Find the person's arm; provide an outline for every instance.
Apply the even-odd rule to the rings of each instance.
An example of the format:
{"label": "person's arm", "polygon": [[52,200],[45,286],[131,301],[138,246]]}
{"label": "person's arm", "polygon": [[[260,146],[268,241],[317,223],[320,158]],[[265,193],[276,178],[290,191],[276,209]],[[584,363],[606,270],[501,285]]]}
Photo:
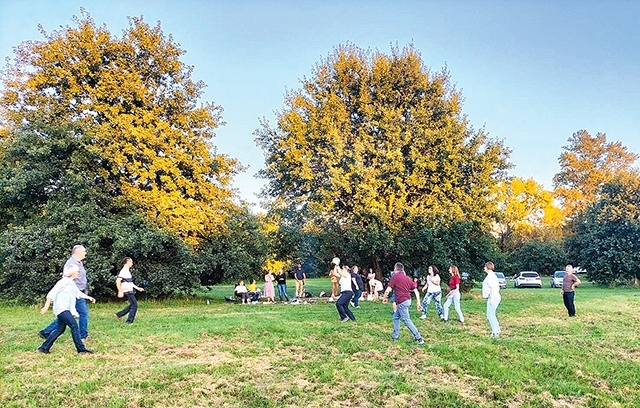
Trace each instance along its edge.
{"label": "person's arm", "polygon": [[575,281],[572,286],[573,289],[576,289],[574,288],[581,284],[581,280],[576,276],[574,274],[575,280]]}
{"label": "person's arm", "polygon": [[118,292],[117,297],[119,298],[123,298],[124,296],[121,285],[122,279],[119,275],[116,280],[116,285]]}
{"label": "person's arm", "polygon": [[133,287],[138,291],[143,292],[144,290],[145,289],[134,284]]}
{"label": "person's arm", "polygon": [[382,296],[383,298],[382,300],[383,304],[386,304],[388,299],[387,300],[389,293],[393,290],[392,286],[388,285]]}
{"label": "person's arm", "polygon": [[353,277],[351,278],[353,286],[357,289],[355,290],[359,290],[359,285],[357,284],[357,280]]}
{"label": "person's arm", "polygon": [[428,287],[428,282],[423,286],[422,291],[424,293]]}
{"label": "person's arm", "polygon": [[303,283],[306,283],[306,275],[303,271]]}
{"label": "person's arm", "polygon": [[417,306],[417,310],[420,311],[422,311],[422,308],[420,300],[420,296],[419,292],[417,288],[416,288],[413,290],[416,297]]}
{"label": "person's arm", "polygon": [[51,304],[52,300],[51,298],[47,297],[46,300],[45,305],[41,308],[40,313],[40,314],[44,315],[48,310]]}

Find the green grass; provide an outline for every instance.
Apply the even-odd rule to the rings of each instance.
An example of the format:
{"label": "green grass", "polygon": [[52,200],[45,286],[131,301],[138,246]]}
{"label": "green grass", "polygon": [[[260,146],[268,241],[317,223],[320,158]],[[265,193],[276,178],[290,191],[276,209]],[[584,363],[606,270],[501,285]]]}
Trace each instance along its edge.
{"label": "green grass", "polygon": [[[101,303],[91,306],[90,341],[86,344],[98,352],[93,355],[77,355],[68,333],[59,338],[48,356],[34,352],[41,342],[35,333],[51,321],[53,315],[39,316],[39,305],[31,307],[0,305],[0,400],[3,407],[67,406],[72,407],[287,407],[574,407],[640,407],[640,338],[639,291],[631,289],[612,289],[583,284],[576,293],[577,318],[567,318],[558,289],[505,289],[498,314],[503,330],[502,338],[490,339],[484,304],[477,289],[463,297],[462,306],[466,322],[439,322],[432,304],[427,320],[420,320],[415,309],[411,314],[427,343],[417,347],[404,326],[398,342],[391,341],[390,305],[363,301],[355,313],[357,322],[340,323],[333,303],[252,305],[226,304],[222,299],[232,293],[232,286],[219,285],[195,300],[141,301],[138,317],[133,325],[123,325],[112,317],[125,303]],[[316,279],[308,281],[308,289],[314,293],[331,288],[327,279]]]}

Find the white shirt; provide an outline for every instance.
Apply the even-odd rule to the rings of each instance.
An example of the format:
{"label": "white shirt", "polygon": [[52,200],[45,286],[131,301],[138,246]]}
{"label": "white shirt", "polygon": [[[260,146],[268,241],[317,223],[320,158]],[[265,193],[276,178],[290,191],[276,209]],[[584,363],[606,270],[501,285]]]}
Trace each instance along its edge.
{"label": "white shirt", "polygon": [[427,278],[428,287],[427,288],[427,292],[430,293],[437,293],[442,291],[441,286],[436,284],[432,281],[436,279],[436,278],[429,275]]}
{"label": "white shirt", "polygon": [[341,292],[348,291],[352,291],[351,278],[350,274],[349,276],[341,276],[339,280],[340,290]]}
{"label": "white shirt", "polygon": [[498,297],[499,295],[500,285],[498,279],[494,271],[488,271],[487,275],[483,281],[482,286],[482,298],[489,298],[491,294],[491,289],[497,287],[498,291]]}
{"label": "white shirt", "polygon": [[118,276],[118,278],[122,278],[121,284],[121,288],[122,292],[126,293],[127,292],[133,292],[134,290],[134,285],[131,272],[130,272],[129,268],[125,267],[123,267],[120,272]]}
{"label": "white shirt", "polygon": [[81,297],[82,292],[78,288],[74,280],[68,277],[64,277],[59,280],[49,292],[46,297],[53,301],[53,312],[56,316],[67,310],[71,312],[72,316],[79,317],[79,315],[76,309],[76,299]]}

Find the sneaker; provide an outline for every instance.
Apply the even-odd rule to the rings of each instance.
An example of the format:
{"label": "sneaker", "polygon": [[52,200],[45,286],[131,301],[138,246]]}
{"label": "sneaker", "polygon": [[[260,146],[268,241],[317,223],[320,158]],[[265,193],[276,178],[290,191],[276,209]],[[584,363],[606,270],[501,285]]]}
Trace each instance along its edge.
{"label": "sneaker", "polygon": [[423,313],[420,317],[420,319],[426,319],[426,315],[424,314]]}
{"label": "sneaker", "polygon": [[421,345],[425,343],[424,342],[423,338],[419,338],[421,339],[416,340],[417,344]]}
{"label": "sneaker", "polygon": [[93,350],[86,349],[78,351],[78,354],[94,354],[94,351]]}
{"label": "sneaker", "polygon": [[121,321],[121,317],[116,314],[114,314],[114,316],[117,321]]}
{"label": "sneaker", "polygon": [[40,347],[35,350],[40,353],[47,354],[49,354],[49,350],[44,349]]}
{"label": "sneaker", "polygon": [[392,335],[391,339],[392,341],[396,341],[399,339],[397,337],[393,337]]}
{"label": "sneaker", "polygon": [[42,330],[38,332],[38,335],[41,339],[46,340],[48,338],[48,334],[47,334],[43,331]]}
{"label": "sneaker", "polygon": [[348,302],[350,303],[350,306],[354,307],[355,306],[353,302],[352,301]]}
{"label": "sneaker", "polygon": [[346,322],[350,320],[348,317],[346,317],[341,320],[342,322]]}

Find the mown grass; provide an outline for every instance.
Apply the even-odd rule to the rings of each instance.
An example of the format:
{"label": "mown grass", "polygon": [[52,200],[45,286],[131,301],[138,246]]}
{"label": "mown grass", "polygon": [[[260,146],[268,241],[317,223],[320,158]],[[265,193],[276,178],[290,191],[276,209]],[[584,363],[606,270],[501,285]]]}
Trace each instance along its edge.
{"label": "mown grass", "polygon": [[[0,305],[0,406],[7,407],[67,406],[72,407],[289,407],[567,407],[578,406],[611,407],[640,407],[640,342],[639,291],[631,289],[611,289],[582,284],[576,296],[577,318],[567,318],[558,289],[505,289],[499,315],[504,334],[498,339],[490,339],[484,304],[477,289],[462,298],[466,322],[440,322],[432,308],[423,322],[416,311],[411,312],[427,343],[417,347],[404,327],[399,341],[391,341],[390,305],[363,301],[356,311],[357,322],[340,323],[333,303],[252,305],[224,304],[223,297],[230,294],[233,287],[220,285],[195,300],[142,301],[135,325],[120,324],[112,316],[124,303],[101,303],[91,306],[89,347],[98,351],[93,355],[77,355],[67,333],[57,341],[48,356],[34,352],[41,342],[35,333],[53,319],[51,314],[39,315],[39,306],[27,307]],[[309,288],[314,294],[331,287],[326,279],[309,280]]]}

